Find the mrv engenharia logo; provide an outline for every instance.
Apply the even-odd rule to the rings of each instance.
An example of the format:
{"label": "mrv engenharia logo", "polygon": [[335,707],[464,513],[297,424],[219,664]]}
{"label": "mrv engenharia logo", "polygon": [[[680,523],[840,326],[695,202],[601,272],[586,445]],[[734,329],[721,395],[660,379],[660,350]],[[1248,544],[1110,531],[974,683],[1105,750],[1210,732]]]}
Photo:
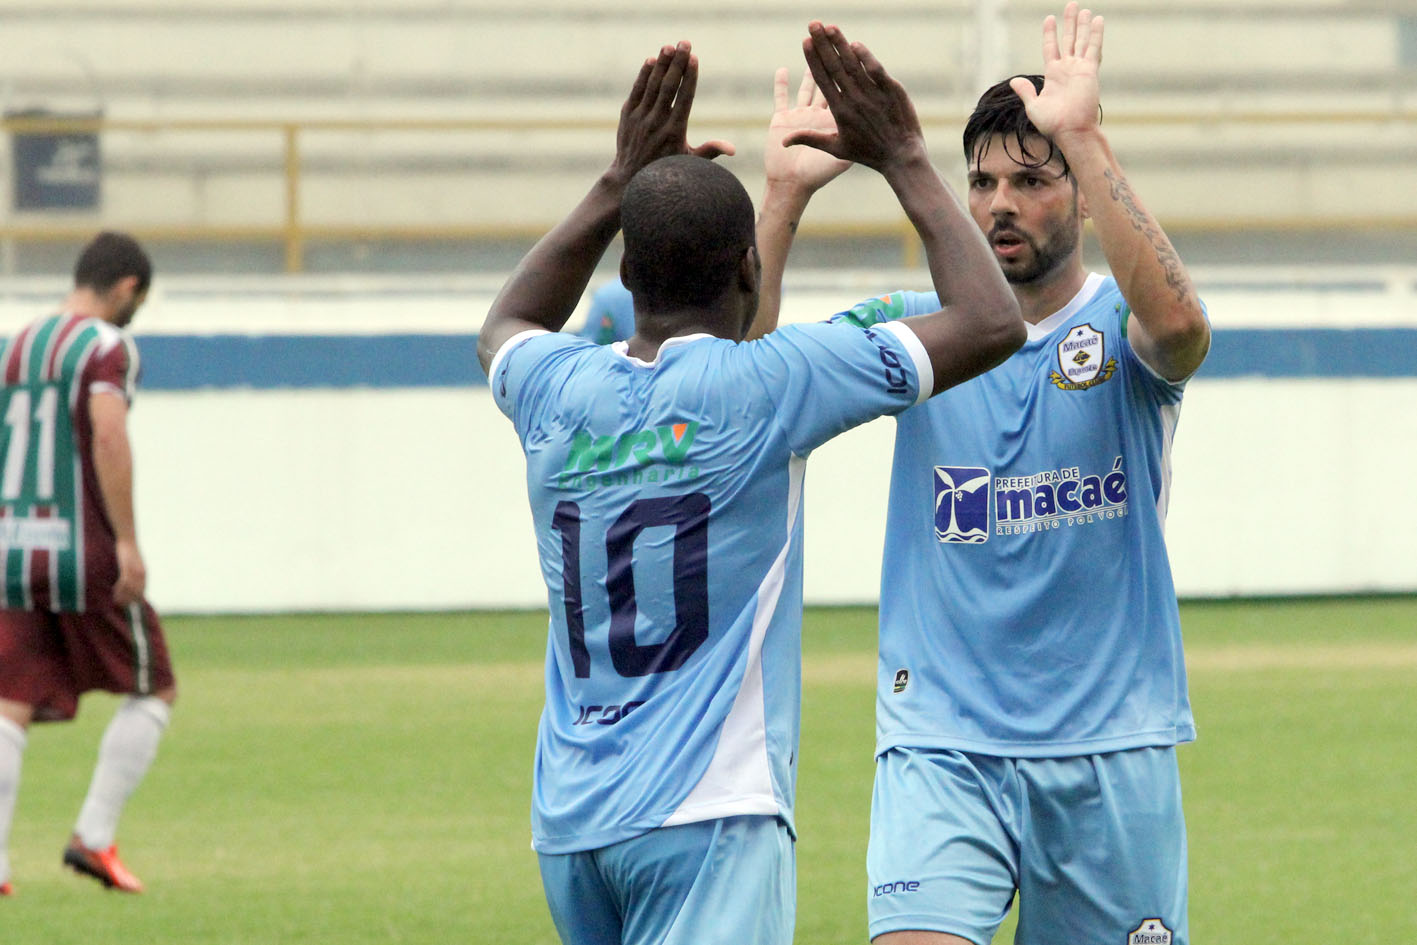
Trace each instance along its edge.
{"label": "mrv engenharia logo", "polygon": [[1017,477],[994,477],[987,467],[934,466],[934,522],[936,538],[943,543],[979,544],[987,541],[991,533],[1001,535],[1048,531],[1114,519],[1128,514],[1128,483],[1121,456],[1117,456],[1110,471],[1084,474],[1080,467],[1065,467]]}
{"label": "mrv engenharia logo", "polygon": [[675,422],[649,428],[629,431],[616,435],[594,435],[584,429],[576,433],[557,482],[560,488],[593,488],[603,485],[632,485],[697,479],[701,472],[690,456],[699,422]]}

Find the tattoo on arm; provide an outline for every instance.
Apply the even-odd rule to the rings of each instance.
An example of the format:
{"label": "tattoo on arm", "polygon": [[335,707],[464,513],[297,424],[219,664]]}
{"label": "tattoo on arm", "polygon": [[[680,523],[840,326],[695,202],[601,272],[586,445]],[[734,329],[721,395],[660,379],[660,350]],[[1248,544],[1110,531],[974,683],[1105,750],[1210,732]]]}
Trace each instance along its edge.
{"label": "tattoo on arm", "polygon": [[1103,173],[1109,184],[1111,198],[1124,208],[1134,229],[1143,235],[1156,253],[1157,260],[1163,270],[1166,282],[1175,294],[1178,302],[1185,302],[1192,292],[1182,263],[1174,248],[1156,223],[1141,207],[1127,181],[1108,168]]}

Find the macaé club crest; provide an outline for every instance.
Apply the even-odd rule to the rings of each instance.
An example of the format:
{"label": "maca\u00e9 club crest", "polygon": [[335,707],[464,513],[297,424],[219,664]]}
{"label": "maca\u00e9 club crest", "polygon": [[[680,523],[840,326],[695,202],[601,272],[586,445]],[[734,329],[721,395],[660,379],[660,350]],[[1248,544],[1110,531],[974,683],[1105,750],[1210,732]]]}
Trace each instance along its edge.
{"label": "maca\u00e9 club crest", "polygon": [[1049,374],[1049,381],[1062,390],[1074,391],[1087,389],[1109,380],[1116,369],[1116,359],[1107,357],[1104,334],[1089,324],[1073,327],[1058,345],[1057,352],[1058,369]]}

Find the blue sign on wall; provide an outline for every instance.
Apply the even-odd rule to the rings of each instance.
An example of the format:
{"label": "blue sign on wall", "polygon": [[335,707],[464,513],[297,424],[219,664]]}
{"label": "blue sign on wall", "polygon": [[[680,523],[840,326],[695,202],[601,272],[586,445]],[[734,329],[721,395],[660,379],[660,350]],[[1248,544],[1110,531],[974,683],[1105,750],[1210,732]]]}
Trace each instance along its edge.
{"label": "blue sign on wall", "polygon": [[[72,210],[98,210],[100,198],[101,170],[100,138],[96,131],[53,132],[15,132],[11,134],[14,169],[12,207],[17,211]],[[6,113],[8,118],[98,117],[94,115],[59,116],[43,109]]]}

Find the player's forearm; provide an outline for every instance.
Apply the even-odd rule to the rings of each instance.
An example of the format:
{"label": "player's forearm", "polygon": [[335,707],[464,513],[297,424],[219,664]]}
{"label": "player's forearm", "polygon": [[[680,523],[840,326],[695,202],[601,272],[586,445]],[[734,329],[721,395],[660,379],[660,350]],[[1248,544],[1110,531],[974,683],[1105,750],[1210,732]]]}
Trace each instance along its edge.
{"label": "player's forearm", "polygon": [[124,429],[95,430],[93,446],[93,459],[96,476],[108,519],[118,541],[136,543],[136,532],[133,497],[133,463],[131,445]]}
{"label": "player's forearm", "polygon": [[747,335],[748,340],[770,333],[777,327],[780,314],[782,285],[787,261],[800,222],[811,195],[809,190],[795,183],[769,180],[765,189],[756,228],[756,241],[762,267],[758,311]]}
{"label": "player's forearm", "polygon": [[984,237],[964,207],[922,152],[903,166],[885,175],[921,240],[940,305],[949,311],[950,317],[970,320],[981,345],[1000,347],[999,361],[1008,356],[1021,344],[1024,330],[1016,301]]}
{"label": "player's forearm", "polygon": [[1164,353],[1168,362],[1199,362],[1208,342],[1208,330],[1198,297],[1185,266],[1163,230],[1132,189],[1100,129],[1057,140],[1085,198],[1096,235],[1113,274],[1132,311],[1153,343]]}
{"label": "player's forearm", "polygon": [[509,334],[532,327],[559,332],[574,311],[596,267],[620,228],[620,201],[629,179],[612,169],[601,176],[574,210],[527,253],[493,302],[480,335],[479,353],[485,366]]}

